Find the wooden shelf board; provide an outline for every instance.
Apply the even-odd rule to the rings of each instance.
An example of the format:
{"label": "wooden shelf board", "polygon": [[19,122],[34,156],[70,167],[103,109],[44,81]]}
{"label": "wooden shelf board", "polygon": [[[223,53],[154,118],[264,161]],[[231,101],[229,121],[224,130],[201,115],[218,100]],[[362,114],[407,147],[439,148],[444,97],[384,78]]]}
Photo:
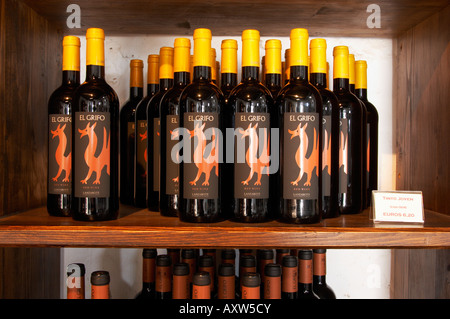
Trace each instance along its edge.
{"label": "wooden shelf board", "polygon": [[244,224],[228,220],[217,223],[197,224],[181,222],[178,218],[162,217],[158,212],[151,212],[145,209],[140,210],[126,206],[121,206],[118,220],[98,222],[82,222],[67,218],[49,216],[44,207],[0,218],[0,246],[33,247],[112,247],[132,248],[153,247],[160,248],[183,247],[254,248],[281,248],[310,247],[347,248],[441,248],[450,247],[450,216],[426,211],[425,223],[421,225],[375,225],[369,218],[369,210],[357,215],[345,215],[337,218],[324,220],[317,224],[309,225],[294,225],[273,221],[255,224]]}
{"label": "wooden shelf board", "polygon": [[215,36],[239,36],[244,29],[255,28],[259,30],[262,36],[288,36],[291,28],[302,27],[307,28],[312,36],[329,36],[384,37],[392,38],[410,28],[448,5],[447,0],[432,0],[428,1],[414,0],[382,0],[375,2],[381,8],[381,28],[368,28],[366,20],[372,12],[367,12],[368,2],[342,0],[326,1],[304,0],[299,1],[289,0],[274,1],[262,0],[251,1],[231,0],[167,0],[99,1],[77,0],[81,13],[81,29],[71,29],[67,28],[67,20],[71,12],[66,12],[68,5],[75,2],[68,0],[23,0],[23,2],[50,21],[65,33],[84,35],[87,27],[99,27],[105,29],[107,35],[145,34],[166,35],[192,35],[194,29],[201,27],[210,28]]}

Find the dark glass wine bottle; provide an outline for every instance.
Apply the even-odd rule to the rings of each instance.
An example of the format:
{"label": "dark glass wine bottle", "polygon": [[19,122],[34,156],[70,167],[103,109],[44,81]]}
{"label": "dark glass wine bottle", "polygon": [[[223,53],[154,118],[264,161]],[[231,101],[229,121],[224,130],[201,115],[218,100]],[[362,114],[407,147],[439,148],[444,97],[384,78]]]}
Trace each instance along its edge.
{"label": "dark glass wine bottle", "polygon": [[339,208],[341,214],[358,213],[362,212],[362,138],[363,134],[362,119],[363,113],[361,104],[356,96],[350,92],[349,81],[349,72],[348,47],[344,46],[335,46],[333,52],[334,57],[333,72],[333,91],[338,99],[339,104],[340,122],[339,163]]}
{"label": "dark glass wine bottle", "polygon": [[117,219],[119,211],[119,187],[118,183],[119,175],[119,100],[117,94],[108,84],[105,79],[104,46],[105,35],[103,30],[98,28],[88,28],[86,35],[87,50],[86,57],[86,81],[78,87],[74,96],[74,120],[72,141],[73,145],[72,167],[73,171],[73,190],[72,215],[74,219],[91,221]]}
{"label": "dark glass wine bottle", "polygon": [[281,296],[282,299],[298,299],[298,261],[296,256],[289,255],[282,258],[282,275]]}
{"label": "dark glass wine bottle", "polygon": [[207,255],[203,254],[203,255],[199,257],[197,267],[198,265],[198,271],[204,271],[209,273],[210,277],[210,283],[211,287],[210,288],[211,298],[213,297],[216,291],[215,274],[215,266],[214,259],[211,255]]}
{"label": "dark glass wine bottle", "polygon": [[281,277],[282,273],[281,264],[271,263],[266,265],[264,269],[264,279],[262,282],[263,288],[263,293],[264,299],[281,299]]}
{"label": "dark glass wine bottle", "polygon": [[372,191],[378,189],[378,126],[379,118],[377,108],[368,100],[367,93],[367,62],[363,60],[359,60],[355,62],[355,68],[356,72],[355,77],[355,91],[356,95],[365,105],[367,113],[367,129],[366,127],[367,137],[363,151],[366,155],[367,161],[364,165],[363,173],[365,171],[367,181],[366,188],[367,192],[366,199],[366,207],[371,206]]}
{"label": "dark glass wine bottle", "polygon": [[[362,183],[362,190],[361,195],[362,209],[365,209],[367,206],[367,175],[365,171],[365,167],[367,162],[367,153],[365,152],[366,148],[367,134],[367,109],[364,102],[358,98],[359,103],[360,102],[362,113],[362,149],[361,147],[362,155],[362,162],[361,166],[362,172],[361,171]],[[349,54],[349,84],[350,92],[356,96],[355,89],[355,82],[356,78],[355,71],[355,59],[354,54]]]}
{"label": "dark glass wine bottle", "polygon": [[92,272],[90,281],[91,285],[91,299],[109,299],[111,298],[110,289],[110,275],[108,271],[101,270]]}
{"label": "dark glass wine bottle", "polygon": [[189,281],[192,285],[192,280],[193,276],[196,271],[197,267],[197,260],[196,251],[193,249],[182,249],[181,254],[181,262],[186,263],[188,264],[190,269],[189,276]]}
{"label": "dark glass wine bottle", "polygon": [[184,89],[180,98],[180,105],[181,111],[180,118],[185,140],[183,144],[190,144],[190,152],[183,148],[183,159],[180,166],[180,174],[181,182],[179,191],[181,200],[180,213],[180,220],[190,222],[216,222],[223,219],[222,198],[223,191],[222,186],[222,167],[223,161],[220,157],[223,144],[223,120],[224,96],[218,87],[211,82],[210,52],[212,35],[210,29],[195,29],[194,34],[194,73],[193,82]]}
{"label": "dark glass wine bottle", "polygon": [[322,130],[322,99],[319,92],[308,80],[308,30],[299,28],[291,30],[290,67],[290,78],[288,84],[281,89],[277,98],[277,104],[280,114],[280,171],[281,201],[280,205],[281,213],[281,221],[292,223],[315,223],[321,221],[321,185],[322,147],[320,135]]}
{"label": "dark glass wine bottle", "polygon": [[282,261],[282,258],[287,255],[290,255],[290,249],[276,249],[276,259],[275,261],[276,263],[281,265]]}
{"label": "dark glass wine bottle", "polygon": [[221,263],[218,268],[217,279],[217,292],[214,299],[238,299],[238,295],[236,291],[236,282],[235,269],[235,265],[230,263]]}
{"label": "dark glass wine bottle", "polygon": [[135,134],[136,138],[135,152],[136,150],[135,163],[135,170],[134,189],[135,199],[134,201],[136,206],[141,208],[148,207],[147,198],[147,179],[148,175],[147,170],[147,159],[148,155],[147,146],[147,138],[148,134],[147,129],[147,105],[150,100],[159,90],[159,55],[151,54],[148,58],[147,85],[147,94],[138,104],[136,108],[136,122],[135,124],[136,130]]}
{"label": "dark glass wine bottle", "polygon": [[327,284],[326,279],[326,249],[313,249],[313,290],[316,295],[321,299],[336,299],[336,295],[329,285]]}
{"label": "dark glass wine bottle", "polygon": [[160,137],[161,133],[160,126],[160,102],[164,95],[173,85],[174,78],[173,67],[173,54],[174,49],[170,47],[162,47],[159,54],[160,60],[159,74],[160,82],[160,89],[150,100],[147,106],[147,130],[148,134],[147,143],[147,149],[148,153],[147,162],[147,171],[148,175],[147,180],[147,193],[148,209],[152,211],[159,211],[160,171]]}
{"label": "dark glass wine bottle", "polygon": [[189,279],[189,265],[186,263],[176,263],[173,265],[172,288],[172,299],[189,299],[191,291]]}
{"label": "dark glass wine bottle", "polygon": [[282,87],[281,85],[282,81],[282,73],[281,52],[282,48],[281,41],[276,39],[271,39],[266,41],[265,46],[265,57],[264,61],[265,67],[265,76],[264,81],[265,85],[272,95],[273,99],[276,99],[277,96]]}
{"label": "dark glass wine bottle", "polygon": [[311,250],[299,250],[298,255],[299,266],[298,275],[298,299],[319,299],[317,295],[313,291],[313,254]]}
{"label": "dark glass wine bottle", "polygon": [[271,130],[276,114],[273,99],[270,92],[259,80],[259,46],[260,38],[259,31],[249,29],[242,32],[242,80],[231,92],[228,99],[228,112],[232,112],[227,118],[227,127],[231,127],[235,131],[234,137],[234,159],[233,172],[229,172],[231,165],[227,163],[227,192],[234,195],[232,202],[233,219],[240,222],[263,222],[271,218],[270,213],[275,211],[274,195],[277,186],[276,182],[277,174],[269,172],[271,163],[270,136]]}
{"label": "dark glass wine bottle", "polygon": [[172,152],[175,146],[178,142],[178,139],[172,138],[179,134],[178,130],[180,122],[180,111],[179,98],[183,90],[190,82],[189,68],[190,60],[190,40],[186,38],[176,38],[174,42],[174,85],[163,96],[160,103],[160,123],[161,131],[160,140],[161,144],[160,151],[160,172],[160,211],[161,215],[176,217],[179,215],[179,189],[180,185],[179,166],[178,158],[172,158]]}
{"label": "dark glass wine bottle", "polygon": [[211,290],[210,292],[211,284],[211,280],[209,272],[203,271],[199,271],[194,274],[193,278],[192,287],[192,299],[211,299]]}
{"label": "dark glass wine bottle", "polygon": [[120,195],[120,199],[123,204],[130,205],[134,205],[134,179],[135,175],[134,171],[135,167],[134,164],[135,158],[136,108],[143,97],[143,61],[138,59],[132,59],[130,62],[130,91],[129,100],[124,104],[120,110]]}
{"label": "dark glass wine bottle", "polygon": [[72,125],[73,97],[76,90],[80,84],[80,38],[73,36],[65,36],[62,43],[63,49],[62,84],[51,95],[48,102],[48,173],[47,196],[47,210],[50,216],[70,216],[71,212],[72,190],[72,176],[71,172],[72,162]]}
{"label": "dark glass wine bottle", "polygon": [[172,299],[172,272],[171,270],[172,264],[170,256],[166,254],[156,256],[156,263],[155,286],[155,299]]}
{"label": "dark glass wine bottle", "polygon": [[318,38],[310,41],[310,53],[311,61],[310,65],[311,71],[311,83],[318,89],[322,99],[323,112],[322,129],[322,164],[321,168],[322,172],[322,218],[331,218],[339,216],[338,194],[339,176],[339,104],[337,98],[333,92],[327,88],[327,74],[326,49],[326,40]]}
{"label": "dark glass wine bottle", "polygon": [[142,255],[143,259],[142,268],[142,290],[137,294],[136,299],[155,299],[155,283],[156,265],[157,249],[143,249]]}
{"label": "dark glass wine bottle", "polygon": [[224,39],[221,44],[221,84],[220,88],[225,97],[226,101],[228,100],[228,97],[231,91],[237,84],[237,55],[238,45],[236,40],[232,39]]}
{"label": "dark glass wine bottle", "polygon": [[255,272],[249,272],[245,273],[242,279],[241,299],[260,299],[261,294],[260,291],[261,279],[259,273]]}

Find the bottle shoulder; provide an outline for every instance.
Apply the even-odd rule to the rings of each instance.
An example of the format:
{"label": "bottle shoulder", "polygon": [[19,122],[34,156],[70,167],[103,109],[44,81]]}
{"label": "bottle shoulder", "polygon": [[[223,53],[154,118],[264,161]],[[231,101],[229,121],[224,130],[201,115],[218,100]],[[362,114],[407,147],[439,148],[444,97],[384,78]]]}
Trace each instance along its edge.
{"label": "bottle shoulder", "polygon": [[250,82],[240,82],[237,86],[233,88],[229,95],[229,100],[237,99],[250,101],[251,100],[255,100],[264,99],[268,100],[273,101],[272,95],[269,89],[260,82],[258,81],[252,81]]}

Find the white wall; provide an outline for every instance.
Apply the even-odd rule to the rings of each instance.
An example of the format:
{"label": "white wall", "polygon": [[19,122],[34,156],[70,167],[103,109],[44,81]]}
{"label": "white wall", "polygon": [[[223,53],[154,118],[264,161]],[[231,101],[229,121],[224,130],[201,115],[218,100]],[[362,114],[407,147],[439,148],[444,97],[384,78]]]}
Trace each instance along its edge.
{"label": "white wall", "polygon": [[[395,190],[395,161],[392,144],[392,39],[342,38],[326,38],[328,47],[327,59],[330,64],[330,70],[333,70],[332,50],[335,45],[347,45],[351,53],[355,54],[356,59],[368,60],[368,98],[377,108],[379,115],[379,190]],[[366,249],[329,249],[327,255],[327,281],[333,288],[338,298],[389,298],[390,266],[390,250]],[[62,252],[61,265],[61,282],[65,283],[65,270],[67,265],[74,262],[82,262],[87,266],[86,297],[90,299],[90,287],[88,278],[93,271],[102,269],[110,271],[112,280],[111,285],[112,298],[133,298],[141,288],[141,249],[89,248],[63,248]],[[172,46],[176,36],[148,36],[110,37],[106,34],[105,49],[106,79],[118,94],[121,105],[128,99],[129,87],[129,61],[136,58],[144,60],[144,79],[146,79],[147,54],[158,54],[160,46]],[[85,37],[81,37],[81,73],[83,81],[85,71]],[[220,61],[220,44],[225,37],[213,37],[212,45],[217,51],[217,60]],[[284,37],[276,37],[282,41],[283,51],[290,46],[288,34]],[[264,55],[264,43],[269,37],[261,35],[261,56]],[[233,38],[239,42],[238,61],[241,61],[240,34]],[[66,293],[64,285],[61,289],[61,297],[65,299]]]}

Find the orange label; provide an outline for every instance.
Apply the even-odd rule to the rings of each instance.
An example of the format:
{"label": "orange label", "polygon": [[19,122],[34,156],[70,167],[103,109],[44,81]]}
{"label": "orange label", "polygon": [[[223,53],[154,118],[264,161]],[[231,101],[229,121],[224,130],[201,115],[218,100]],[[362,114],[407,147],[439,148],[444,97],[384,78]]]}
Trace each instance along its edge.
{"label": "orange label", "polygon": [[193,285],[192,295],[192,299],[209,299],[211,298],[210,293],[210,286],[201,286]]}
{"label": "orange label", "polygon": [[299,267],[300,271],[299,276],[299,283],[303,283],[307,284],[312,283],[313,273],[313,269],[312,260],[304,260],[300,259],[299,262]]}
{"label": "orange label", "polygon": [[298,291],[298,267],[283,267],[282,282],[282,291],[287,293],[296,292]]}
{"label": "orange label", "polygon": [[110,298],[109,293],[109,285],[103,285],[99,286],[93,285],[91,287],[91,299],[108,299]]}
{"label": "orange label", "polygon": [[259,299],[260,297],[260,287],[249,287],[243,286],[242,289],[242,299]]}

